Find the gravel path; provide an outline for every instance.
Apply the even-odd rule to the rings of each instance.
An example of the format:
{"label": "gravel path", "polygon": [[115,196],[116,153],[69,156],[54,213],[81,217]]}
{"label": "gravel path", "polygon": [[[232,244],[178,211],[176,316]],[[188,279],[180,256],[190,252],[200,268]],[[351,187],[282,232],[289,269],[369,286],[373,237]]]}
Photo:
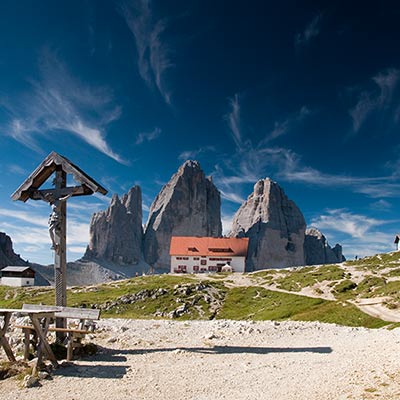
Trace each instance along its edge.
{"label": "gravel path", "polygon": [[400,399],[400,329],[389,331],[384,329],[372,330],[317,323],[281,322],[195,321],[191,322],[127,320],[101,320],[98,332],[91,340],[102,347],[97,355],[57,369],[52,380],[43,381],[40,388],[20,389],[17,382],[12,379],[0,382],[1,400],[48,399],[78,400],[85,399],[178,399],[214,400],[219,399],[245,400],[250,399],[308,399]]}

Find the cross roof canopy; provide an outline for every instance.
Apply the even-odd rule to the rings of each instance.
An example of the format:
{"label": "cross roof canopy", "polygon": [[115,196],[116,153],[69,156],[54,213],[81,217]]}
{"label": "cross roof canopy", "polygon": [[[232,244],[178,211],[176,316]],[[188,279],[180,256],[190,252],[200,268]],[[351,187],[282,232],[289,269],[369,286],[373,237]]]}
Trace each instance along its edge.
{"label": "cross roof canopy", "polygon": [[106,195],[108,191],[78,167],[65,157],[53,151],[45,159],[10,197],[14,200],[19,200],[25,202],[30,198],[35,200],[35,194],[42,185],[56,170],[62,170],[67,174],[71,174],[76,182],[81,184],[79,191],[74,192],[73,196],[91,195],[96,192]]}

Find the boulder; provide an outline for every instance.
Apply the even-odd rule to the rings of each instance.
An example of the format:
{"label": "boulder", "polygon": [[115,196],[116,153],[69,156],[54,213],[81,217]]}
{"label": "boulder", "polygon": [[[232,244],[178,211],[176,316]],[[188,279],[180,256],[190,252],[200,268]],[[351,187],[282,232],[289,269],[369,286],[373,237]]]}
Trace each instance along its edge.
{"label": "boulder", "polygon": [[305,237],[304,247],[305,257],[305,261],[306,265],[313,265],[335,263],[339,263],[345,260],[342,253],[342,246],[336,244],[334,248],[331,248],[326,238],[318,229],[314,228],[310,228],[306,230]]}
{"label": "boulder", "polygon": [[163,187],[151,206],[144,236],[144,256],[147,263],[153,267],[160,269],[169,270],[170,262],[169,248],[172,236],[201,236],[220,237],[222,233],[221,214],[220,210],[221,206],[220,194],[210,178],[206,177],[197,161],[186,161],[172,177],[168,183]]}
{"label": "boulder", "polygon": [[268,178],[256,182],[253,192],[235,214],[230,235],[232,237],[249,237],[248,257],[245,270],[250,271],[268,268],[281,268],[292,266],[304,265],[304,240],[306,225],[303,215],[294,202],[288,199],[282,188],[275,182]]}
{"label": "boulder", "polygon": [[123,195],[121,199],[115,194],[107,210],[93,214],[90,226],[90,240],[85,254],[84,259],[88,260],[99,259],[110,261],[119,264],[136,264],[142,259],[142,239],[143,235],[142,222],[142,201],[141,190],[139,186],[134,186],[129,190],[128,194]]}

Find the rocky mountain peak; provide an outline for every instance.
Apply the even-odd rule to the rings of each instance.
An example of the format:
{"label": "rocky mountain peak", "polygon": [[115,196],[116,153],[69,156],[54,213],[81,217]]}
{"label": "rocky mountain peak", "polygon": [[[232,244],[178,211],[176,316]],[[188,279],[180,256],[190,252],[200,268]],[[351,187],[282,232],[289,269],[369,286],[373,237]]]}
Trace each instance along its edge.
{"label": "rocky mountain peak", "polygon": [[118,194],[114,194],[108,208],[93,215],[90,226],[90,237],[89,244],[84,257],[86,259],[96,259],[105,260],[121,264],[137,264],[142,256],[142,238],[143,234],[142,225],[142,201],[141,190],[139,186],[134,186],[129,190],[128,194],[124,194],[120,200]]}
{"label": "rocky mountain peak", "polygon": [[170,240],[172,236],[221,236],[222,230],[220,209],[221,205],[220,194],[210,178],[206,177],[198,162],[190,160],[182,164],[167,184],[163,187],[151,206],[148,220],[146,226],[144,241],[144,253],[146,262],[157,268],[168,268],[170,262],[169,251]]}
{"label": "rocky mountain peak", "polygon": [[253,192],[235,214],[230,235],[234,237],[250,237],[249,245],[247,269],[252,270],[268,268],[278,268],[304,264],[304,251],[303,247],[306,224],[302,213],[293,201],[289,200],[281,187],[269,178],[258,181],[254,186]]}
{"label": "rocky mountain peak", "polygon": [[333,263],[339,263],[345,260],[342,253],[342,247],[338,244],[331,248],[325,236],[316,228],[311,227],[306,230],[305,235],[304,249],[305,255],[305,263],[308,265],[313,265]]}
{"label": "rocky mountain peak", "polygon": [[13,244],[11,239],[5,232],[0,232],[0,269],[10,265],[17,266],[22,265],[27,265],[27,262],[22,259],[19,255],[14,252],[13,248]]}
{"label": "rocky mountain peak", "polygon": [[194,171],[202,171],[201,167],[199,162],[195,160],[187,160],[179,167],[178,172],[179,173],[184,174],[182,173],[186,173],[191,170]]}

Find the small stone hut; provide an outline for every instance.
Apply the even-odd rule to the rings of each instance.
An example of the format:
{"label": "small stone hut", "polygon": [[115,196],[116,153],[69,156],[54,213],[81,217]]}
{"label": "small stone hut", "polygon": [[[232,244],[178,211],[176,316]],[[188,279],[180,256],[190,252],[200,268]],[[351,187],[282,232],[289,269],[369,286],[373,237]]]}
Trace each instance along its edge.
{"label": "small stone hut", "polygon": [[19,287],[30,286],[34,286],[35,282],[35,271],[31,268],[27,266],[7,266],[0,271],[1,275],[1,284],[3,285]]}

